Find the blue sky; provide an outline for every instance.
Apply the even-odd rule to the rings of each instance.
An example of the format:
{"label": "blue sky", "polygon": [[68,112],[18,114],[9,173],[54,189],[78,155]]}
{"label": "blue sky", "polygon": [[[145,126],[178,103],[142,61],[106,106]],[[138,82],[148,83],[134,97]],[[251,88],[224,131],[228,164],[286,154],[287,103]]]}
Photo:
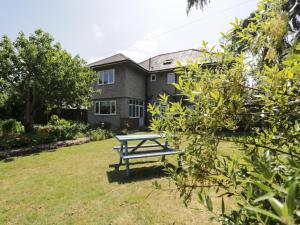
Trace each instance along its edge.
{"label": "blue sky", "polygon": [[8,34],[14,40],[19,31],[23,31],[27,35],[36,29],[41,28],[51,33],[58,42],[73,55],[78,54],[89,62],[121,52],[138,62],[161,53],[199,47],[202,40],[208,41],[211,45],[216,43],[220,37],[219,32],[229,30],[229,23],[236,17],[240,19],[247,17],[256,7],[257,0],[213,0],[203,11],[194,9],[187,16],[186,11],[186,0],[5,0],[0,0],[0,35]]}

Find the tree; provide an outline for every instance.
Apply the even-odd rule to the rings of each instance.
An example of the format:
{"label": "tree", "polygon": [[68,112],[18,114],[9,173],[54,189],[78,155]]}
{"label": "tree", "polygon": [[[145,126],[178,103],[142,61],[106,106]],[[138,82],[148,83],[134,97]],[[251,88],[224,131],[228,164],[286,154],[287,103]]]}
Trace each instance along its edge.
{"label": "tree", "polygon": [[[300,178],[300,97],[299,93],[300,81],[300,43],[296,38],[286,50],[286,54],[282,54],[280,48],[289,34],[287,14],[283,9],[284,2],[279,0],[262,0],[247,26],[237,20],[232,23],[232,29],[223,35],[218,48],[208,48],[205,41],[201,49],[202,55],[201,62],[214,63],[209,68],[206,64],[190,63],[185,67],[179,64],[177,72],[180,76],[177,84],[173,85],[181,92],[182,100],[178,102],[169,102],[167,95],[162,95],[158,104],[151,104],[148,108],[152,115],[151,129],[165,134],[176,149],[180,149],[183,143],[187,142],[186,150],[184,154],[185,160],[183,167],[170,171],[177,186],[186,203],[190,201],[192,193],[196,192],[201,202],[206,205],[209,210],[215,213],[215,218],[225,224],[300,224],[300,190],[299,186]],[[226,156],[219,154],[219,144],[223,141],[229,141],[238,145],[242,154],[241,158],[233,154]],[[240,122],[245,119],[252,132],[245,136],[239,136],[237,132]],[[221,212],[217,214],[213,208],[211,197],[212,190],[216,192],[220,199],[221,207]],[[226,129],[237,135],[229,138],[221,133]],[[235,203],[236,207],[228,209],[227,203],[230,199]],[[255,77],[255,83],[248,83],[248,76]],[[242,44],[240,51],[235,50]],[[164,106],[162,111],[160,105]]]}
{"label": "tree", "polygon": [[196,8],[200,7],[198,8],[203,9],[206,4],[209,4],[207,3],[211,1],[209,0],[187,0],[187,13],[189,13],[189,11],[190,11],[192,7],[196,7]]}
{"label": "tree", "polygon": [[[299,39],[300,35],[300,1],[298,0],[284,0],[282,6],[281,6],[283,10],[284,11],[288,13],[289,21],[288,27],[291,33],[293,33],[294,38],[295,38]],[[199,9],[203,10],[204,6],[208,4],[211,0],[187,0],[187,13],[189,13],[192,7],[201,8]],[[246,26],[249,22],[250,21],[252,16],[250,15],[249,17],[244,20],[243,25]],[[268,1],[262,1],[265,3],[261,6],[267,8],[268,8],[270,4],[269,3]]]}
{"label": "tree", "polygon": [[73,57],[66,51],[62,49],[59,43],[55,43],[53,38],[50,34],[41,30],[37,30],[27,38],[22,31],[13,43],[7,36],[3,36],[0,42],[0,81],[6,84],[6,87],[12,87],[9,89],[6,88],[7,96],[14,101],[18,101],[24,108],[23,113],[23,121],[26,131],[32,131],[34,122],[35,115],[38,109],[49,110],[56,107],[78,107],[87,106],[90,102],[90,96],[92,92],[91,84],[95,78],[94,73],[89,68],[85,66],[85,62],[78,56]]}

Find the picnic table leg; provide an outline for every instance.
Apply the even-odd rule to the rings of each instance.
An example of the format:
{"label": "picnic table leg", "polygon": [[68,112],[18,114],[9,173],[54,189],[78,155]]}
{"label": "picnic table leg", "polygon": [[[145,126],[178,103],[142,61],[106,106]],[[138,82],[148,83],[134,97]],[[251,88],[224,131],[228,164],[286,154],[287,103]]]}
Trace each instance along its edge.
{"label": "picnic table leg", "polygon": [[[126,176],[129,177],[129,159],[125,159],[126,171]],[[125,151],[125,155],[128,155],[128,144],[126,140],[124,143]]]}
{"label": "picnic table leg", "polygon": [[[166,140],[165,142],[164,149],[167,150],[168,148],[168,141]],[[163,154],[162,159],[161,161],[165,161],[165,154],[164,156]]]}
{"label": "picnic table leg", "polygon": [[123,154],[123,143],[121,143],[121,147],[120,152],[121,153],[120,156],[119,160],[118,169],[119,171],[119,169],[122,164],[122,159],[121,154]]}

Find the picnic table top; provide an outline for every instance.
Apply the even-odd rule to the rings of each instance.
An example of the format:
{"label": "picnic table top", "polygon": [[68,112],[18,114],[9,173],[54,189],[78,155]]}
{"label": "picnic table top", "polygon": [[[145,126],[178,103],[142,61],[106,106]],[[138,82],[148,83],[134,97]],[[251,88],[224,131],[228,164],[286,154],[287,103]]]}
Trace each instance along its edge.
{"label": "picnic table top", "polygon": [[145,134],[143,135],[117,135],[116,138],[117,140],[122,141],[141,140],[148,140],[159,139],[164,138],[164,136],[159,134]]}

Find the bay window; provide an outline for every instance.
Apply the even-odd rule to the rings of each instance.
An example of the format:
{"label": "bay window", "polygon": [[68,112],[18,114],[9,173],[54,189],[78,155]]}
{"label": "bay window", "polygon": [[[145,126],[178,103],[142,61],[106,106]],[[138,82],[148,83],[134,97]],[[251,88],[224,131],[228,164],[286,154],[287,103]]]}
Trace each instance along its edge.
{"label": "bay window", "polygon": [[116,101],[114,100],[110,100],[112,101],[95,101],[94,104],[94,111],[95,115],[115,115],[116,113]]}
{"label": "bay window", "polygon": [[129,117],[132,118],[139,118],[144,117],[144,102],[139,100],[129,100]]}

